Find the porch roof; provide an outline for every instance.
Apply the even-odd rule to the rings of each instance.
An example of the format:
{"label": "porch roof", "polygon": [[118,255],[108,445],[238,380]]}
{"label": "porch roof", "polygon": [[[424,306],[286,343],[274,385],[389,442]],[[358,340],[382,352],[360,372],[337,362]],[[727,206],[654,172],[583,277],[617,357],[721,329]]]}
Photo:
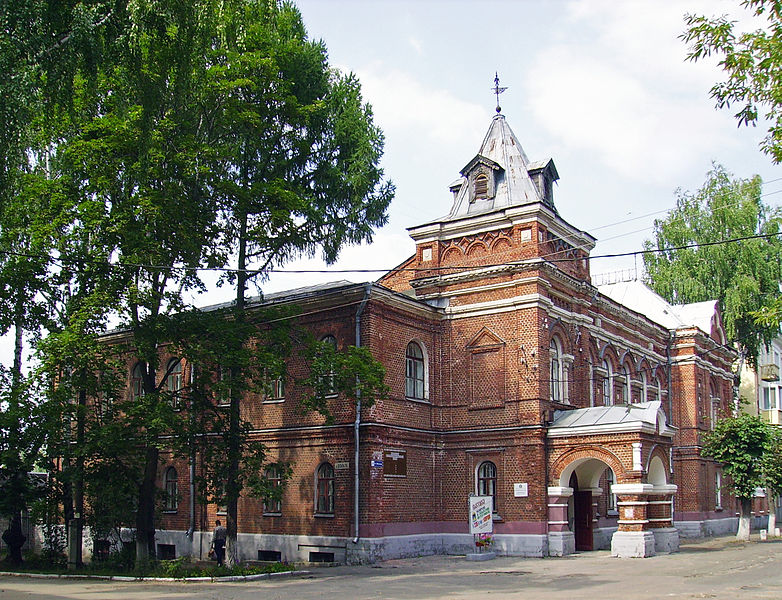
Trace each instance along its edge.
{"label": "porch roof", "polygon": [[549,437],[563,437],[577,435],[586,435],[639,432],[657,434],[671,438],[674,434],[674,429],[667,424],[667,420],[660,401],[656,400],[643,403],[586,408],[563,411],[555,411],[554,419],[548,430]]}

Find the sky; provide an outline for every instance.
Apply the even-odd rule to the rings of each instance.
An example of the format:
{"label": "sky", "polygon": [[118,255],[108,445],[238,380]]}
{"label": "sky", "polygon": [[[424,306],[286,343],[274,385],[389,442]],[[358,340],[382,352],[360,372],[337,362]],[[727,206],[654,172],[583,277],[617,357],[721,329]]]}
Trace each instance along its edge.
{"label": "sky", "polygon": [[[274,273],[260,288],[266,293],[332,280],[369,281],[381,273],[341,273],[347,269],[391,269],[414,253],[414,245],[405,229],[448,214],[452,198],[448,186],[478,150],[495,111],[494,72],[507,89],[500,97],[502,111],[531,161],[553,158],[560,176],[553,199],[562,218],[599,239],[592,256],[637,251],[652,233],[653,221],[675,205],[675,190],[697,190],[715,161],[739,177],[762,175],[766,202],[777,206],[782,200],[782,170],[757,149],[766,127],[739,128],[730,111],[717,111],[708,91],[723,76],[715,62],[686,62],[687,47],[679,37],[684,30],[684,13],[732,14],[745,26],[754,25],[737,1],[544,0],[447,0],[298,0],[309,37],[325,41],[332,65],[359,76],[365,100],[373,107],[375,122],[385,133],[383,168],[396,187],[387,225],[377,231],[372,244],[344,249],[337,265],[327,266],[318,260],[303,260],[288,264],[284,270],[323,269],[329,273]],[[592,272],[597,282],[630,276],[642,266],[642,258],[593,259]],[[211,293],[205,300],[221,300]]]}

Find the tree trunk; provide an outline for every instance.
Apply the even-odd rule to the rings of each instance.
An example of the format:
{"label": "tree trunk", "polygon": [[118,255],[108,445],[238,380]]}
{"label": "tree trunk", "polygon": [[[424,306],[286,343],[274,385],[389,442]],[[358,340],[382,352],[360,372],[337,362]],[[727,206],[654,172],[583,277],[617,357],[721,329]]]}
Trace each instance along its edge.
{"label": "tree trunk", "polygon": [[[20,294],[15,302],[14,327],[14,354],[12,370],[11,392],[9,402],[11,410],[21,405],[22,383],[23,327],[23,301]],[[26,538],[22,533],[21,520],[22,511],[26,508],[23,497],[16,495],[15,504],[8,529],[2,534],[2,539],[8,547],[8,561],[14,565],[22,565],[22,547]],[[10,471],[10,479],[15,480],[16,485],[12,485],[11,489],[21,490],[24,486],[20,480],[28,476],[20,455],[16,454],[13,458],[14,465],[5,465]],[[9,431],[8,442],[9,449],[19,452],[21,434],[17,426],[11,426]]]}
{"label": "tree trunk", "polygon": [[156,557],[155,546],[155,533],[154,520],[156,485],[159,450],[154,446],[148,448],[146,452],[146,462],[143,480],[139,490],[139,502],[136,520],[136,568],[145,568]]}
{"label": "tree trunk", "polygon": [[21,511],[15,511],[12,517],[8,529],[3,533],[2,538],[8,547],[8,555],[7,559],[10,564],[17,566],[21,565],[23,561],[22,554],[22,548],[26,538],[23,534],[22,527]]}
{"label": "tree trunk", "polygon": [[[238,532],[238,498],[240,491],[238,485],[241,454],[240,440],[241,432],[241,420],[240,407],[243,386],[235,385],[241,378],[240,366],[233,364],[231,368],[231,377],[233,384],[231,390],[228,442],[228,471],[226,475],[227,509],[226,528],[227,532],[225,565],[232,568],[238,564],[237,540]],[[237,281],[235,313],[234,317],[240,333],[237,343],[244,344],[244,338],[242,326],[244,321],[245,291],[247,281],[246,264],[246,246],[247,216],[242,214],[240,221],[239,241],[237,263]]]}
{"label": "tree trunk", "polygon": [[776,491],[770,488],[768,489],[769,509],[767,529],[767,533],[768,537],[775,537],[776,533],[776,512],[777,498]]}
{"label": "tree trunk", "polygon": [[736,539],[746,541],[750,540],[750,522],[751,514],[752,498],[740,498],[740,505],[741,509],[740,512],[738,530],[736,535]]}
{"label": "tree trunk", "polygon": [[[84,460],[83,455],[79,453],[76,460],[76,474],[73,484],[73,517],[69,531],[69,552],[68,569],[76,569],[82,567],[83,563],[82,549],[83,545],[84,507],[84,488],[83,484]],[[77,424],[77,433],[76,438],[77,448],[84,448],[85,426],[86,391],[82,388],[79,392],[76,416]]]}

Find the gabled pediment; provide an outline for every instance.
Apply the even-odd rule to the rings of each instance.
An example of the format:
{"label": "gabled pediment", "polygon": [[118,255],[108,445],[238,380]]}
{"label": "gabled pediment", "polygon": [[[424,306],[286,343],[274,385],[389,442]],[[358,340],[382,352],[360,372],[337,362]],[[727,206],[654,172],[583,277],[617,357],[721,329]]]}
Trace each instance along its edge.
{"label": "gabled pediment", "polygon": [[460,172],[461,175],[465,177],[469,177],[469,175],[478,165],[482,165],[494,171],[504,170],[498,163],[478,153],[472,160],[467,163]]}
{"label": "gabled pediment", "polygon": [[468,348],[494,347],[505,345],[505,341],[489,329],[487,327],[483,327],[467,345]]}

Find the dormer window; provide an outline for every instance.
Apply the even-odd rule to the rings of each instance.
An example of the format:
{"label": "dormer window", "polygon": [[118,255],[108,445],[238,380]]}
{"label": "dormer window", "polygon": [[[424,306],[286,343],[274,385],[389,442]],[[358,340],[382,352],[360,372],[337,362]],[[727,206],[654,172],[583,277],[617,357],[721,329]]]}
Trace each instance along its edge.
{"label": "dormer window", "polygon": [[489,179],[487,175],[482,173],[475,177],[474,184],[474,192],[473,199],[476,200],[481,199],[485,199],[488,197],[489,183]]}
{"label": "dormer window", "polygon": [[[478,200],[489,200],[495,197],[498,174],[503,170],[495,161],[477,154],[460,173],[469,183],[469,201],[471,205]],[[454,190],[453,183],[450,189]]]}

